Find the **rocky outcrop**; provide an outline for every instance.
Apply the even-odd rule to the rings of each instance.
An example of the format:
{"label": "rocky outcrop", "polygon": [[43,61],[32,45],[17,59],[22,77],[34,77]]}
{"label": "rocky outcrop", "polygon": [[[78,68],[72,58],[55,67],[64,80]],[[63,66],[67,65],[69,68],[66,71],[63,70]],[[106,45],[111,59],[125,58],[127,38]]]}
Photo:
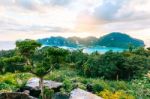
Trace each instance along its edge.
{"label": "rocky outcrop", "polygon": [[[39,78],[32,78],[28,80],[25,86],[26,87],[20,88],[21,89],[18,91],[24,92],[22,91],[28,90],[30,95],[35,97],[39,97],[39,96],[41,92],[39,86]],[[56,92],[59,92],[59,90],[62,86],[64,84],[61,83],[49,80],[44,80],[44,87],[47,87],[49,89],[53,89],[55,93]]]}
{"label": "rocky outcrop", "polygon": [[78,89],[73,89],[75,90],[71,91],[70,98],[68,99],[102,99],[102,98],[96,95],[81,89],[77,88]]}
{"label": "rocky outcrop", "polygon": [[[26,86],[27,87],[29,87],[36,90],[39,90],[39,78],[32,78],[28,80]],[[57,82],[49,80],[44,80],[44,86],[50,89],[52,89],[57,88],[62,86],[62,83]]]}
{"label": "rocky outcrop", "polygon": [[1,93],[0,95],[0,99],[38,99],[36,98],[35,98],[24,93],[20,92],[15,92],[13,93]]}

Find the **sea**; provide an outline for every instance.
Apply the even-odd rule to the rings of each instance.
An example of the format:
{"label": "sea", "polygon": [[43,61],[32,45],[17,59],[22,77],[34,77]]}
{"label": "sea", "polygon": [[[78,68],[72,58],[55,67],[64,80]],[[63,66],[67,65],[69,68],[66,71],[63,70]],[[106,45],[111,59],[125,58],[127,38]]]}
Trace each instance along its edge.
{"label": "sea", "polygon": [[101,46],[97,46],[83,47],[73,47],[61,46],[57,46],[60,48],[66,49],[71,51],[75,50],[82,49],[84,53],[89,53],[90,54],[94,52],[104,53],[108,51],[119,52],[123,52],[124,50],[128,50],[126,49],[114,47],[109,47]]}
{"label": "sea", "polygon": [[[111,50],[115,52],[121,52],[127,49],[112,47],[98,46],[83,47],[73,47],[61,46],[57,46],[60,48],[66,49],[71,51],[79,49],[83,49],[84,54],[85,53],[89,53],[96,52],[96,51],[100,53],[104,53]],[[10,50],[15,48],[16,46],[15,47],[15,42],[9,41],[0,41],[0,50]],[[43,46],[47,46],[49,45],[45,45]]]}

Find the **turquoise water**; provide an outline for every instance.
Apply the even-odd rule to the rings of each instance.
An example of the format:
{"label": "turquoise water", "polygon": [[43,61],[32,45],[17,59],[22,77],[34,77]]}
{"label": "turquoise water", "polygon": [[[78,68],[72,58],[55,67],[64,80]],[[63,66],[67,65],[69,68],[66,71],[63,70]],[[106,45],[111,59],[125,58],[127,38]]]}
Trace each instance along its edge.
{"label": "turquoise water", "polygon": [[88,53],[97,52],[95,51],[102,53],[104,53],[111,50],[114,52],[121,52],[125,50],[127,50],[122,48],[108,47],[98,46],[96,47],[88,47],[83,49],[83,52]]}
{"label": "turquoise water", "polygon": [[[79,49],[83,49],[83,52],[86,53],[91,53],[96,51],[102,53],[104,53],[111,50],[115,52],[121,52],[126,49],[111,47],[98,46],[90,47],[78,47],[78,48],[63,46],[58,46],[58,47],[70,50],[71,51]],[[1,49],[5,50],[14,49],[15,47],[15,42],[0,42],[0,50],[3,50]],[[47,46],[46,44],[45,46]]]}
{"label": "turquoise water", "polygon": [[101,46],[87,47],[82,47],[76,48],[63,46],[63,48],[61,45],[60,49],[61,48],[67,49],[73,51],[71,50],[83,49],[84,54],[85,53],[89,53],[96,52],[96,51],[100,53],[104,53],[111,50],[114,52],[121,52],[127,49],[113,47],[107,47]]}

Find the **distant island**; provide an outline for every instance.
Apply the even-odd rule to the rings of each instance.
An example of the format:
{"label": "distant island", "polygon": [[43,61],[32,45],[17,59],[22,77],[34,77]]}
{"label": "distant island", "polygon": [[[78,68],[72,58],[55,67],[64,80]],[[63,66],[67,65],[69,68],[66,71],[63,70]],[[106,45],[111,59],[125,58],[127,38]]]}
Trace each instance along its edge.
{"label": "distant island", "polygon": [[99,38],[93,37],[80,38],[78,37],[72,37],[66,38],[58,36],[59,37],[52,37],[40,39],[38,39],[38,42],[42,43],[43,45],[58,46],[77,47],[79,47],[83,46],[81,47],[97,46],[113,47],[122,48],[128,48],[130,44],[131,45],[135,47],[143,47],[145,45],[144,42],[144,41],[131,37],[128,35],[123,33],[117,32],[112,32],[112,33],[105,35]]}
{"label": "distant island", "polygon": [[135,47],[143,47],[145,45],[144,42],[144,41],[134,38],[130,37],[129,35],[118,32],[112,32],[112,33],[105,35],[104,36],[99,38],[95,44],[97,45],[109,47],[113,47],[124,48],[128,48],[130,44],[131,45]]}

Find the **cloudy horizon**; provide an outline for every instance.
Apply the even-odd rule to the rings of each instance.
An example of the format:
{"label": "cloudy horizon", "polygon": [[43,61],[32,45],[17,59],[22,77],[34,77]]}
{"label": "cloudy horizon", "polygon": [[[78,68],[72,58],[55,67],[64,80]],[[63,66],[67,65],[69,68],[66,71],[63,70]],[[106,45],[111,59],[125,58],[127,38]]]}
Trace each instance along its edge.
{"label": "cloudy horizon", "polygon": [[125,33],[136,38],[141,39],[149,43],[150,39],[150,10],[149,12],[150,6],[150,0],[0,0],[0,37],[1,37],[0,41],[14,41],[19,39],[23,39],[27,38],[34,39],[52,36],[65,36],[63,37],[77,36],[81,37],[94,36],[99,37],[108,33],[113,32],[120,32]]}

